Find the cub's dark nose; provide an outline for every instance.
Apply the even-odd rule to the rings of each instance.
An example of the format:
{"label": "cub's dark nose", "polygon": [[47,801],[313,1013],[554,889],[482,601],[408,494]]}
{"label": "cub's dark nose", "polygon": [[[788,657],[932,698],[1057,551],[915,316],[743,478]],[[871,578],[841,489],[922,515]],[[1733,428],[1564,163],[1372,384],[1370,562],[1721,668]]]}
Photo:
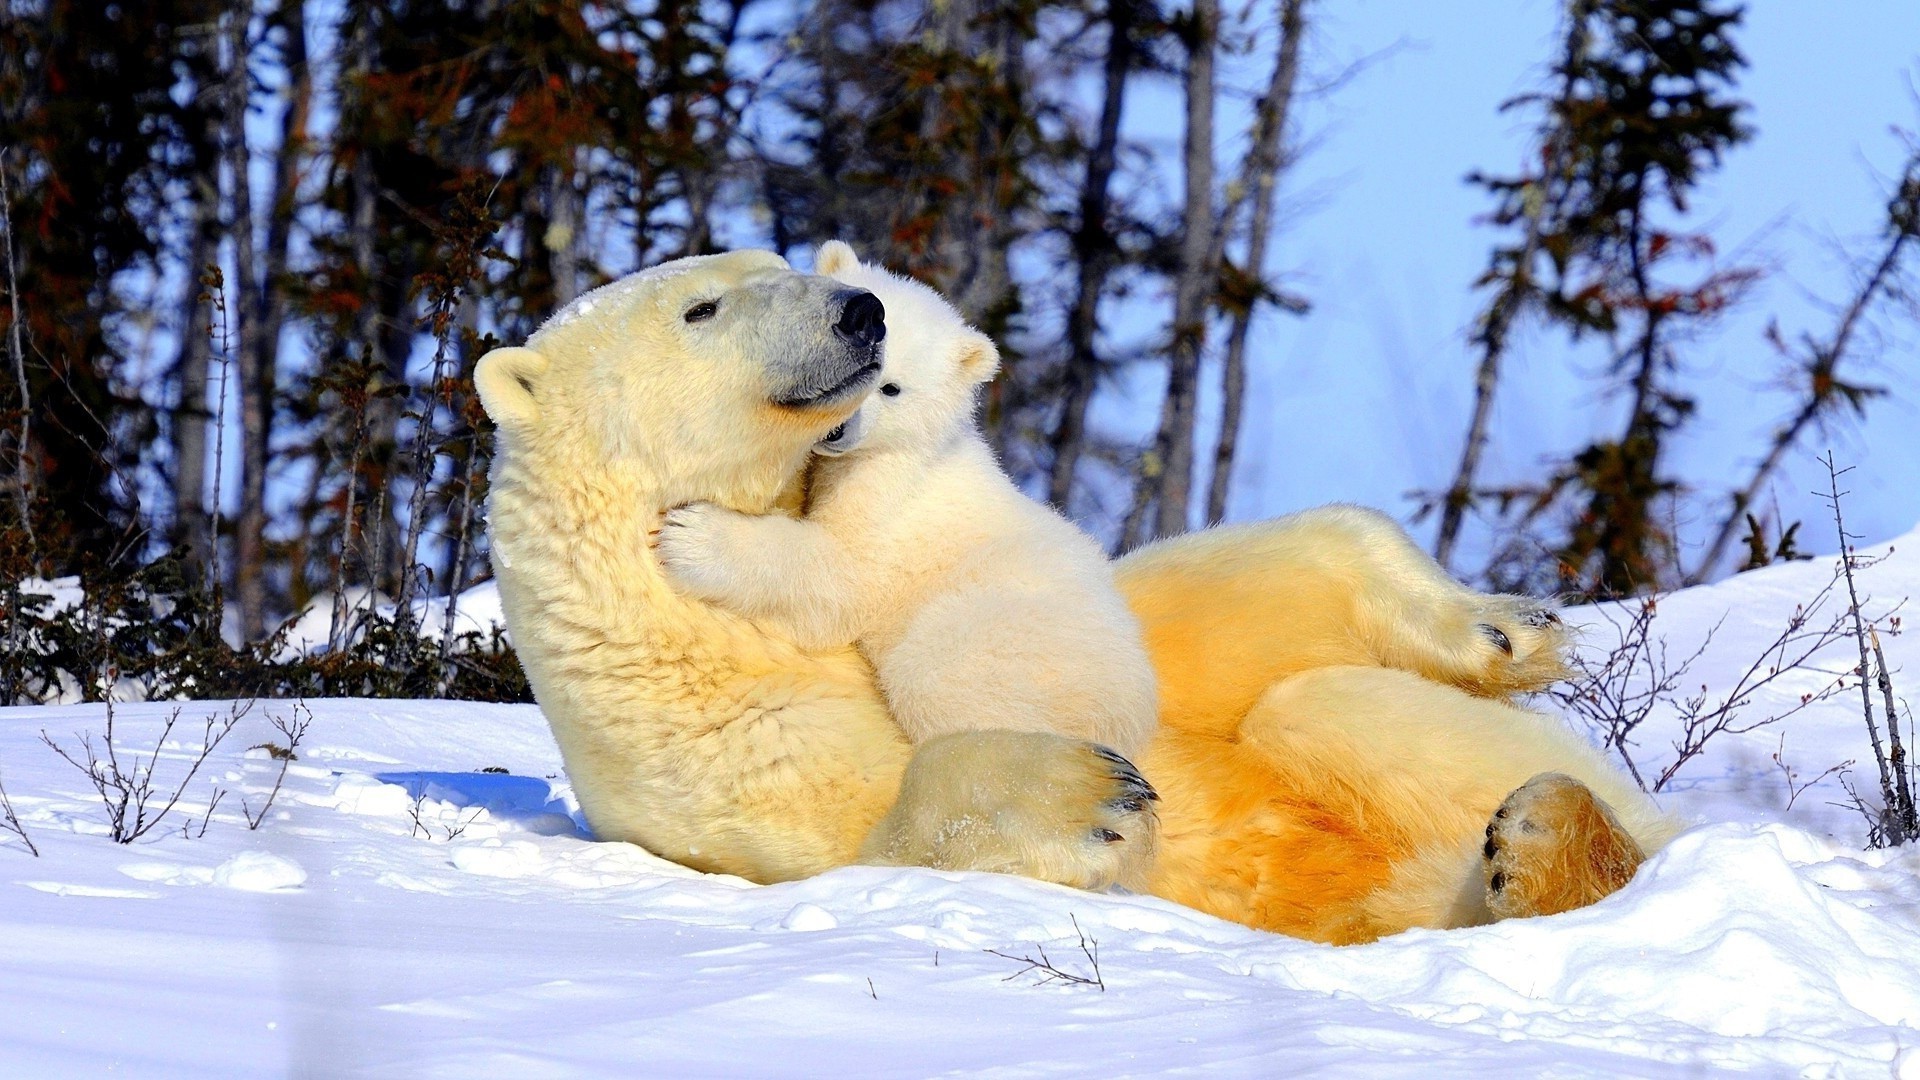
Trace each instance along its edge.
{"label": "cub's dark nose", "polygon": [[871,347],[885,338],[884,305],[876,296],[864,290],[850,291],[842,294],[844,300],[840,317],[835,326],[835,334],[856,348]]}

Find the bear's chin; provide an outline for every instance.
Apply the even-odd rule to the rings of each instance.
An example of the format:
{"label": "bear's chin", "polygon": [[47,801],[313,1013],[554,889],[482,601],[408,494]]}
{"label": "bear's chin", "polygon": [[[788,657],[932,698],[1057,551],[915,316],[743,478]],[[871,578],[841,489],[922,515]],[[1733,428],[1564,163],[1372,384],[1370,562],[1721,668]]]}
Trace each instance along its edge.
{"label": "bear's chin", "polygon": [[[877,378],[881,369],[879,359],[855,356],[847,359],[854,361],[854,366],[844,372],[825,373],[818,381],[812,380],[792,388],[774,400],[774,404],[787,408],[808,409],[834,405],[865,391]],[[838,374],[838,379],[822,387],[824,379]]]}

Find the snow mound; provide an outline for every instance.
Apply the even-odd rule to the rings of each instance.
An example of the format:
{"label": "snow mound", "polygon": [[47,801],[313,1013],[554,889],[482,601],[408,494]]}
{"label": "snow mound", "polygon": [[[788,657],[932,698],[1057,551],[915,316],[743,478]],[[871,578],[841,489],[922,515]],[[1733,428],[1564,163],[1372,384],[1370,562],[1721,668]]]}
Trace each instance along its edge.
{"label": "snow mound", "polygon": [[211,883],[232,889],[250,892],[269,892],[277,890],[296,888],[305,883],[308,875],[298,863],[286,857],[259,851],[247,851],[233,856],[214,869],[211,875]]}

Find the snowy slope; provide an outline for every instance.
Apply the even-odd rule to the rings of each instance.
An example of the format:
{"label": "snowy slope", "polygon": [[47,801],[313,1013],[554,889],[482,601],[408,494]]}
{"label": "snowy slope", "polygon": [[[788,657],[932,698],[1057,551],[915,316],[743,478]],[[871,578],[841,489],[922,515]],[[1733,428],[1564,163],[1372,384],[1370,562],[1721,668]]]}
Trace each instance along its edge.
{"label": "snowy slope", "polygon": [[[1188,1071],[1219,1075],[1689,1075],[1719,1067],[1782,1075],[1920,1075],[1920,853],[1862,853],[1859,818],[1824,805],[1838,790],[1803,794],[1788,813],[1769,732],[1729,740],[1686,770],[1674,805],[1701,822],[1608,902],[1569,915],[1334,949],[1258,933],[1146,897],[1093,895],[1002,876],[856,867],[774,888],[689,872],[629,846],[592,843],[582,831],[549,736],[534,707],[324,700],[268,821],[248,831],[239,799],[257,808],[280,766],[259,748],[290,704],[262,702],[244,719],[162,830],[127,847],[112,843],[86,778],[37,741],[102,730],[102,706],[0,710],[0,775],[42,857],[0,837],[0,1075],[376,1075],[1120,1075]],[[1706,683],[1730,680],[1798,600],[1827,579],[1824,563],[1763,571],[1664,600],[1659,620],[1676,650],[1733,612],[1695,674]],[[1866,752],[1855,698],[1841,698],[1790,720],[1788,752],[1806,775]],[[1920,594],[1920,534],[1864,579],[1881,599]],[[1091,976],[1075,925],[1095,943],[1104,987],[1039,982],[1009,955],[1048,955],[1064,971]],[[189,704],[157,766],[165,787],[197,750],[204,704]],[[148,745],[173,705],[118,705],[115,725],[125,746]],[[215,783],[229,791],[203,836],[183,836]],[[1889,640],[1891,663],[1920,674],[1912,635]]]}

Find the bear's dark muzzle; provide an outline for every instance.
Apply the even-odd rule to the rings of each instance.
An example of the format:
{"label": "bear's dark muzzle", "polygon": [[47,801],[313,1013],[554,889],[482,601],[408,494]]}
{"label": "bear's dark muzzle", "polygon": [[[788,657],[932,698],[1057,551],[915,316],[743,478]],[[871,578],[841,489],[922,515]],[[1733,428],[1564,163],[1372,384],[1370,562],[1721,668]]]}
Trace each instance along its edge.
{"label": "bear's dark muzzle", "polygon": [[886,334],[884,305],[875,295],[864,290],[850,290],[841,294],[844,298],[839,319],[833,329],[837,336],[855,348],[869,348],[884,340]]}

